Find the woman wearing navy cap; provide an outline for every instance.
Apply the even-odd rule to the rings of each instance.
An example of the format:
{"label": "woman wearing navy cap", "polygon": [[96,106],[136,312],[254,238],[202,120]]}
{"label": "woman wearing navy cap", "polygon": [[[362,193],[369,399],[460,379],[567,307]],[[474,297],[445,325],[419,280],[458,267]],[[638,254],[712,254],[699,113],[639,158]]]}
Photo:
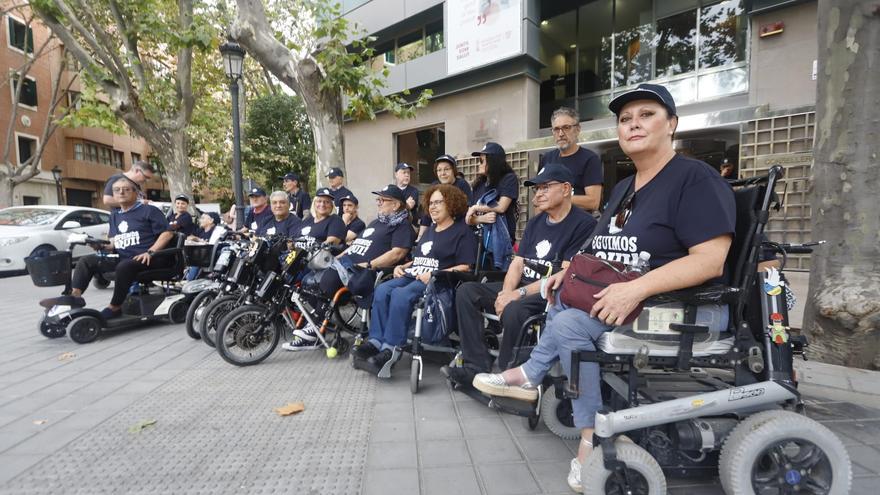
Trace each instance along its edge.
{"label": "woman wearing navy cap", "polygon": [[[547,326],[529,360],[521,366],[498,374],[480,374],[472,381],[476,388],[490,395],[514,397],[523,400],[537,400],[537,392],[533,384],[540,383],[553,364],[559,360],[566,374],[570,376],[572,350],[595,350],[594,343],[606,332],[621,324],[639,303],[654,295],[697,285],[723,277],[725,260],[732,241],[736,215],[733,191],[714,169],[704,162],[678,155],[673,148],[673,137],[678,121],[675,104],[665,87],[643,83],[636,89],[616,97],[608,106],[617,117],[617,130],[620,148],[632,159],[636,169],[634,179],[623,179],[612,191],[608,204],[618,205],[614,211],[606,211],[596,228],[591,242],[581,249],[601,258],[631,264],[641,251],[650,252],[650,272],[630,282],[612,284],[597,294],[598,301],[590,314],[557,301],[547,315]],[[602,406],[598,363],[582,362],[580,366],[580,396],[572,401],[574,425],[582,430],[578,456],[571,461],[568,483],[573,490],[581,493],[580,466],[591,452],[595,414]],[[706,305],[697,310],[697,323],[709,326],[711,331],[727,330],[728,309],[717,305]],[[565,276],[565,270],[549,279],[548,287],[557,290]]]}

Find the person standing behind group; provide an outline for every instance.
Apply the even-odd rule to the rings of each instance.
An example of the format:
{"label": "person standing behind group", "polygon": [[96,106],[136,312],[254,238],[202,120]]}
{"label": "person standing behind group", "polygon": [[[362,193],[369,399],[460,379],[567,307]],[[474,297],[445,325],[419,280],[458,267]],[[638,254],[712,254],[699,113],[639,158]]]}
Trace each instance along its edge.
{"label": "person standing behind group", "polygon": [[340,167],[332,167],[329,171],[326,177],[328,178],[329,190],[332,195],[334,205],[337,209],[337,211],[341,212],[341,199],[346,196],[353,195],[351,191],[344,186],[344,175]]}
{"label": "person standing behind group", "polygon": [[287,193],[290,205],[290,209],[298,218],[302,219],[305,213],[309,211],[311,207],[311,198],[308,192],[300,187],[300,178],[298,173],[290,172],[281,177],[284,191]]}
{"label": "person standing behind group", "polygon": [[[506,270],[513,253],[518,212],[517,202],[519,191],[518,178],[506,160],[505,151],[498,143],[489,142],[479,151],[473,152],[471,156],[480,156],[480,164],[477,178],[473,184],[473,192],[476,203],[468,209],[465,218],[466,223],[470,225],[484,224],[483,239],[485,247],[484,253],[492,253],[492,268]],[[486,269],[487,258],[481,258],[477,264]]]}
{"label": "person standing behind group", "polygon": [[395,182],[398,188],[403,192],[407,208],[414,222],[418,219],[419,195],[419,190],[415,187],[411,185],[413,167],[406,163],[398,163],[395,168]]}
{"label": "person standing behind group", "polygon": [[574,177],[572,204],[588,211],[597,211],[601,200],[603,185],[603,165],[597,154],[577,144],[580,128],[577,111],[568,107],[561,107],[554,111],[551,117],[552,134],[557,147],[542,156],[539,163],[539,171],[548,163],[560,163],[568,167]]}
{"label": "person standing behind group", "polygon": [[[449,184],[454,185],[460,189],[466,194],[468,207],[473,204],[473,193],[471,187],[458,173],[456,159],[452,156],[448,154],[440,155],[435,161],[434,168],[436,179],[431,185],[442,184]],[[420,238],[431,224],[431,219],[429,214],[426,212],[421,218],[419,224],[418,238]]]}
{"label": "person standing behind group", "polygon": [[358,200],[354,195],[349,195],[341,198],[342,210],[341,217],[346,226],[347,232],[344,240],[346,244],[349,244],[365,230],[366,224],[358,216]]}
{"label": "person standing behind group", "polygon": [[174,203],[172,211],[168,213],[167,218],[170,229],[181,233],[188,236],[195,232],[195,226],[188,210],[190,202],[188,196],[180,194],[176,197]]}
{"label": "person standing behind group", "polygon": [[[268,205],[268,201],[266,193],[262,188],[256,187],[251,189],[248,195],[250,207],[246,209],[244,221],[241,229],[253,231],[258,231],[260,226],[272,218],[272,212]],[[233,222],[234,220],[235,205],[233,205],[230,212]]]}
{"label": "person standing behind group", "polygon": [[121,178],[127,178],[136,186],[137,198],[144,204],[150,203],[146,198],[144,188],[146,182],[154,177],[155,169],[151,163],[144,161],[136,161],[132,165],[129,171],[123,173],[115,174],[106,181],[103,192],[103,202],[106,208],[110,209],[120,207],[120,203],[114,197],[112,189],[113,185]]}

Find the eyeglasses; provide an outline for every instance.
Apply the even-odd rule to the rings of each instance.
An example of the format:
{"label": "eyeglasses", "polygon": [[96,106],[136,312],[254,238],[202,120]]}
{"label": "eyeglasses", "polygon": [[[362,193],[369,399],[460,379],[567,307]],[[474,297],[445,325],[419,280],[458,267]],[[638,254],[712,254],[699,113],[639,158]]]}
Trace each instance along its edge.
{"label": "eyeglasses", "polygon": [[561,182],[550,182],[542,184],[536,185],[535,184],[534,189],[535,195],[539,195],[546,194],[550,191],[551,186],[562,184]]}
{"label": "eyeglasses", "polygon": [[440,199],[442,200],[437,200],[429,201],[429,207],[438,207],[446,202],[445,201],[445,200]]}
{"label": "eyeglasses", "polygon": [[631,191],[623,201],[615,218],[615,227],[618,229],[622,229],[631,215],[634,202],[635,191]]}
{"label": "eyeglasses", "polygon": [[574,128],[579,124],[569,124],[565,125],[553,127],[552,128],[552,132],[555,134],[562,133],[566,133]]}
{"label": "eyeglasses", "polygon": [[115,193],[126,193],[131,192],[135,189],[129,188],[112,188],[112,192]]}

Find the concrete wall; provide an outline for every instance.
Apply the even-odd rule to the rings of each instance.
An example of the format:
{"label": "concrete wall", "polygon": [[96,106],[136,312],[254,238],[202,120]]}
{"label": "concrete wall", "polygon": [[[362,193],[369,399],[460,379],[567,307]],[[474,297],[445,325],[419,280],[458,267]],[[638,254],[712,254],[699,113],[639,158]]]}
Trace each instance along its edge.
{"label": "concrete wall", "polygon": [[444,0],[372,0],[344,14],[345,17],[370,33],[376,32],[394,25],[435,5],[442,4]]}
{"label": "concrete wall", "polygon": [[468,155],[482,146],[483,141],[473,139],[467,132],[479,126],[479,119],[497,115],[497,129],[492,139],[511,150],[516,143],[536,136],[538,128],[538,85],[534,80],[521,76],[446,97],[433,100],[415,119],[402,120],[387,114],[380,115],[375,121],[349,123],[345,125],[346,184],[360,200],[361,217],[369,220],[375,217],[375,208],[370,192],[388,184],[393,178],[393,167],[397,159],[396,155],[395,134],[443,124],[446,132],[446,152],[458,156]]}
{"label": "concrete wall", "polygon": [[[817,58],[817,2],[810,2],[754,16],[751,20],[750,59],[750,104],[755,105],[769,104],[772,109],[815,104],[816,92],[816,81],[812,80],[813,61]],[[774,23],[781,20],[784,24],[784,33],[764,38],[759,37],[761,26]]]}

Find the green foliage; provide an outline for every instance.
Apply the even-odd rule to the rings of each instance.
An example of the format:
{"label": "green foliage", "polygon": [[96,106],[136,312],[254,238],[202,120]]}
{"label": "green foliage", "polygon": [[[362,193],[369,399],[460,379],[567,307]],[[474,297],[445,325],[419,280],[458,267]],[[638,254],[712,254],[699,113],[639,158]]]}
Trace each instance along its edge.
{"label": "green foliage", "polygon": [[279,176],[291,171],[297,172],[303,179],[307,183],[316,158],[312,132],[300,97],[283,94],[263,96],[250,101],[248,111],[243,152],[243,166],[245,170],[245,176],[252,178],[264,187],[271,188],[280,188]]}
{"label": "green foliage", "polygon": [[82,91],[79,98],[79,108],[73,109],[63,118],[59,120],[58,124],[63,127],[75,128],[84,127],[101,128],[118,135],[126,134],[126,130],[121,121],[105,101],[99,98],[94,85],[86,82],[82,86]]}

